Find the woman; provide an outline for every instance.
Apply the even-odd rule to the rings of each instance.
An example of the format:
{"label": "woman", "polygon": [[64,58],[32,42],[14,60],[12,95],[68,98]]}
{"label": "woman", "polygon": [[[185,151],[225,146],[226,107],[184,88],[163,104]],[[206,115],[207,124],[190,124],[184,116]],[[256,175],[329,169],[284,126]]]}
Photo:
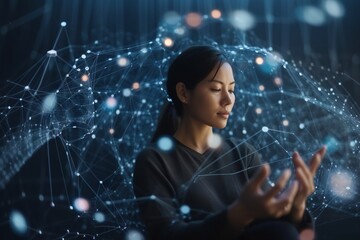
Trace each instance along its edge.
{"label": "woman", "polygon": [[[252,146],[232,139],[223,140],[217,148],[209,148],[209,141],[213,136],[213,128],[225,128],[235,101],[234,89],[235,83],[230,64],[219,50],[210,46],[195,46],[187,49],[172,62],[168,71],[167,90],[172,103],[167,106],[161,118],[151,144],[138,155],[135,166],[133,183],[135,194],[139,203],[140,213],[147,227],[150,239],[298,239],[300,231],[312,228],[312,221],[305,208],[306,199],[314,190],[313,177],[325,153],[324,146],[315,154],[307,166],[297,152],[293,154],[293,160],[296,171],[295,180],[286,188],[290,175],[290,170],[285,170],[272,188],[265,182],[270,173],[269,164],[261,164],[259,157]],[[164,148],[157,141],[163,136],[168,136],[173,146]]]}

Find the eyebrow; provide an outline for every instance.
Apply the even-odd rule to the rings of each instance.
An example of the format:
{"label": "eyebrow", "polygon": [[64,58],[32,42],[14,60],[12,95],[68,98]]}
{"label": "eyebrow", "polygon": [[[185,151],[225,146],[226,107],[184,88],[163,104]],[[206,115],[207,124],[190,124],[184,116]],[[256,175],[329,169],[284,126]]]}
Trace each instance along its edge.
{"label": "eyebrow", "polygon": [[[209,80],[209,82],[213,82],[213,81],[217,82],[221,84],[225,84],[221,81],[216,79],[211,79],[213,80]],[[234,81],[229,84],[230,85],[235,84],[235,81]]]}

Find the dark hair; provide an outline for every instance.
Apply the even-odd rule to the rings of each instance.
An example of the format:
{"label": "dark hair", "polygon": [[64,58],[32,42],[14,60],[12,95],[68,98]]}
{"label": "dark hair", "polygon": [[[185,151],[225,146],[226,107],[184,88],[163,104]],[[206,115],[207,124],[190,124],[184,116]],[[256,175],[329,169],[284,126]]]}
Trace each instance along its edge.
{"label": "dark hair", "polygon": [[179,120],[183,113],[182,105],[181,101],[177,98],[176,87],[177,83],[182,82],[188,90],[193,90],[199,82],[205,79],[216,66],[218,67],[213,77],[217,74],[217,72],[223,63],[227,61],[225,55],[218,49],[211,46],[204,45],[200,46],[193,46],[188,48],[173,60],[168,70],[166,85],[167,93],[173,103],[167,102],[164,107],[160,116],[157,128],[152,138],[151,142],[155,142],[161,135],[173,135],[176,131]]}

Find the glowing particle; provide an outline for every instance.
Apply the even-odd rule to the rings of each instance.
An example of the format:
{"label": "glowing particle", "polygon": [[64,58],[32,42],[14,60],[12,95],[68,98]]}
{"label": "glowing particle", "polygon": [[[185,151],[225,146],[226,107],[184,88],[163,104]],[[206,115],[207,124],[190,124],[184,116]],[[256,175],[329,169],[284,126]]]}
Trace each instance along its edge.
{"label": "glowing particle", "polygon": [[57,55],[57,51],[53,49],[47,51],[47,56],[50,57],[56,57]]}
{"label": "glowing particle", "polygon": [[79,197],[74,200],[74,206],[76,210],[80,212],[84,212],[88,211],[90,207],[90,203],[84,198]]}
{"label": "glowing particle", "polygon": [[22,235],[26,233],[28,228],[26,220],[22,213],[16,210],[13,210],[10,214],[9,218],[10,222],[11,229],[17,234],[20,235]]}
{"label": "glowing particle", "polygon": [[155,200],[156,198],[156,196],[155,195],[151,195],[150,198],[151,200]]}
{"label": "glowing particle", "polygon": [[129,97],[131,94],[131,90],[129,88],[125,88],[124,90],[123,88],[123,96],[125,97]]}
{"label": "glowing particle", "polygon": [[264,63],[264,59],[261,57],[257,57],[255,60],[256,64],[260,65]]}
{"label": "glowing particle", "polygon": [[89,80],[89,76],[87,74],[83,74],[81,77],[81,79],[83,82],[87,82]]}
{"label": "glowing particle", "polygon": [[256,114],[261,114],[262,112],[262,108],[259,107],[255,109]]}
{"label": "glowing particle", "polygon": [[100,212],[98,212],[94,213],[94,217],[93,215],[95,221],[99,222],[100,223],[104,222],[105,220],[105,216],[104,214]]}
{"label": "glowing particle", "polygon": [[62,23],[61,21],[61,26],[64,27],[68,24],[64,21]]}
{"label": "glowing particle", "polygon": [[185,29],[183,27],[179,27],[175,29],[174,32],[179,35],[183,35],[185,33]]}
{"label": "glowing particle", "polygon": [[116,107],[117,106],[117,102],[116,98],[115,98],[111,96],[112,97],[108,97],[106,101],[106,104],[107,108],[112,109]]}
{"label": "glowing particle", "polygon": [[191,209],[190,208],[188,205],[182,205],[180,208],[180,212],[185,215],[189,214]]}
{"label": "glowing particle", "polygon": [[44,98],[42,105],[42,110],[44,113],[48,113],[54,110],[55,107],[57,103],[57,98],[55,93],[52,93],[50,94]]}
{"label": "glowing particle", "polygon": [[265,133],[269,131],[269,128],[267,126],[263,126],[262,129],[263,133],[264,131]]}
{"label": "glowing particle", "polygon": [[324,24],[326,19],[325,16],[324,12],[320,9],[316,7],[312,6],[306,6],[302,7],[299,7],[296,12],[296,14],[299,20],[306,23],[310,25],[316,26],[320,26]]}
{"label": "glowing particle", "polygon": [[115,132],[116,131],[112,128],[111,129],[110,127],[109,132],[112,136]]}
{"label": "glowing particle", "polygon": [[174,25],[178,24],[181,20],[181,18],[179,14],[173,11],[171,11],[164,14],[164,21],[165,23],[170,25]]}
{"label": "glowing particle", "polygon": [[95,133],[94,135],[93,133],[91,136],[92,139],[95,139],[96,137]]}
{"label": "glowing particle", "polygon": [[119,57],[121,58],[118,58],[117,62],[118,66],[123,67],[124,67],[128,66],[130,62],[128,58],[124,57]]}
{"label": "glowing particle", "polygon": [[265,90],[265,86],[263,85],[259,85],[259,87],[258,87],[260,91],[264,91]]}
{"label": "glowing particle", "polygon": [[29,90],[31,88],[29,86],[25,86],[24,88],[25,90]]}
{"label": "glowing particle", "polygon": [[170,38],[166,38],[163,40],[163,44],[167,47],[172,47],[174,45],[174,41]]}
{"label": "glowing particle", "polygon": [[237,10],[229,14],[229,21],[233,26],[234,27],[240,30],[245,31],[252,29],[255,25],[256,21],[254,16],[249,12],[245,10]]}
{"label": "glowing particle", "polygon": [[289,121],[286,119],[282,121],[283,126],[285,126],[285,127],[289,125]]}
{"label": "glowing particle", "polygon": [[138,231],[136,230],[130,230],[126,233],[125,240],[145,240],[144,236]]}
{"label": "glowing particle", "polygon": [[211,17],[215,19],[217,19],[221,18],[222,14],[220,10],[216,9],[215,9],[211,11]]}
{"label": "glowing particle", "polygon": [[280,77],[276,77],[274,80],[274,84],[277,86],[281,86],[282,84],[282,79]]}
{"label": "glowing particle", "polygon": [[190,27],[195,28],[199,27],[201,25],[202,21],[202,17],[199,13],[191,12],[192,13],[188,13],[185,17],[186,24]]}
{"label": "glowing particle", "polygon": [[82,54],[81,57],[82,59],[86,59],[86,55],[84,54]]}
{"label": "glowing particle", "polygon": [[168,151],[172,149],[173,145],[173,141],[168,137],[164,136],[165,137],[161,137],[158,141],[157,144],[160,149],[164,151]]}
{"label": "glowing particle", "polygon": [[222,141],[221,136],[218,134],[215,133],[209,137],[207,141],[209,147],[212,148],[218,148],[220,145]]}
{"label": "glowing particle", "polygon": [[328,153],[332,153],[336,151],[337,151],[340,146],[340,142],[333,136],[327,136],[324,141],[324,143],[327,147],[327,151]]}
{"label": "glowing particle", "polygon": [[138,90],[140,87],[140,86],[139,82],[134,82],[132,85],[132,89],[134,90]]}
{"label": "glowing particle", "polygon": [[339,1],[333,0],[327,0],[323,2],[323,7],[327,14],[335,18],[340,18],[344,16],[345,14],[345,10],[343,6]]}
{"label": "glowing particle", "polygon": [[353,187],[353,182],[351,177],[349,173],[342,171],[344,172],[338,171],[340,172],[333,173],[330,178],[330,182],[331,192],[336,196],[346,199],[353,197],[354,193],[350,191]]}
{"label": "glowing particle", "polygon": [[300,123],[299,126],[300,129],[304,129],[305,127],[304,123]]}

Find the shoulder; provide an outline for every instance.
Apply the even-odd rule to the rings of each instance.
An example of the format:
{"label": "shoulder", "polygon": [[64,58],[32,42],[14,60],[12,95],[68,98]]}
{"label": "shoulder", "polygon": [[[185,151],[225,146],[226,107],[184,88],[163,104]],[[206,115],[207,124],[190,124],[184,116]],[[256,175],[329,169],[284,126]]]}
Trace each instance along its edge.
{"label": "shoulder", "polygon": [[253,152],[253,153],[257,152],[254,146],[248,141],[243,139],[240,139],[232,137],[230,138],[225,139],[225,141],[229,146],[240,150],[243,151]]}

